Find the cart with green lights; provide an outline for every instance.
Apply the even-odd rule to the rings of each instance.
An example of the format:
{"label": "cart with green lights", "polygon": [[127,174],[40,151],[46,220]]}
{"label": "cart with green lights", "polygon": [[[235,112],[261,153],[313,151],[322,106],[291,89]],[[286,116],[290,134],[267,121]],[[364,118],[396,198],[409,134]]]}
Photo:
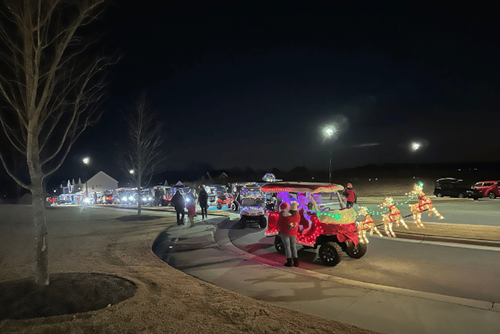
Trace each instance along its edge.
{"label": "cart with green lights", "polygon": [[[341,262],[344,251],[349,257],[359,259],[367,253],[367,243],[359,243],[356,220],[357,214],[354,209],[346,207],[339,193],[345,188],[341,185],[324,183],[296,182],[276,182],[266,184],[261,188],[261,192],[276,193],[281,202],[298,201],[301,219],[296,243],[309,248],[319,249],[318,256],[325,265],[334,266]],[[275,238],[274,243],[276,250],[280,253],[284,253],[284,246],[277,229],[277,223],[279,214],[277,210],[268,212],[266,236]],[[333,201],[327,208],[315,202],[313,194],[333,194]],[[308,201],[312,203],[316,210],[308,210],[307,205]]]}

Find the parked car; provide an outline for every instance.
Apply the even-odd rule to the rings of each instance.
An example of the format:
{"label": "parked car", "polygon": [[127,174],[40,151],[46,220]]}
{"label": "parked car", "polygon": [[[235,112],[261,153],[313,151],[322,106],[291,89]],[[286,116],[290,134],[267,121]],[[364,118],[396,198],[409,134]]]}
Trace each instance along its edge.
{"label": "parked car", "polygon": [[493,199],[500,195],[499,181],[497,180],[495,181],[483,181],[477,182],[474,186],[474,188],[481,191],[483,195],[483,196],[487,196]]}
{"label": "parked car", "polygon": [[472,198],[476,200],[483,197],[483,193],[472,186],[468,185],[461,179],[446,177],[448,178],[441,178],[437,180],[434,191],[434,195],[438,197],[448,196],[452,197],[465,198]]}

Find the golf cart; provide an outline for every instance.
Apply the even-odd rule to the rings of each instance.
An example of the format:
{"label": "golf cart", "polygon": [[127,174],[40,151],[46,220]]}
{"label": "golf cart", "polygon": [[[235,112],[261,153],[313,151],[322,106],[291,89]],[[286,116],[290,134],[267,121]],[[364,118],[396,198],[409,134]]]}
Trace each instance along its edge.
{"label": "golf cart", "polygon": [[245,228],[248,223],[258,223],[261,228],[266,228],[266,198],[264,194],[260,191],[260,187],[258,185],[251,183],[253,184],[248,184],[243,187],[240,192],[240,201],[239,205],[240,217],[240,224],[241,228]]}
{"label": "golf cart", "polygon": [[265,204],[265,199],[258,197],[245,197],[241,199],[240,212],[240,227],[244,229],[250,223],[258,223],[261,228],[266,228],[266,220],[265,213],[266,215]]}
{"label": "golf cart", "polygon": [[[262,192],[273,193],[278,193],[278,204],[276,210],[268,212],[266,236],[275,238],[274,243],[276,250],[284,254],[284,246],[277,229],[277,223],[279,216],[279,202],[297,201],[299,205],[299,212],[301,217],[297,239],[297,243],[309,248],[319,249],[319,256],[324,265],[334,266],[341,262],[344,251],[351,258],[361,258],[367,251],[367,243],[358,243],[358,237],[356,221],[357,213],[353,208],[346,208],[339,193],[345,188],[341,185],[322,183],[290,182],[275,182],[264,185],[261,189]],[[329,207],[318,206],[314,200],[312,194],[328,194],[333,193],[333,203],[328,203]],[[315,209],[308,209],[308,202],[312,205]]]}
{"label": "golf cart", "polygon": [[212,185],[206,185],[205,188],[208,194],[208,201],[209,209],[216,209],[217,207],[218,201],[219,199],[223,200],[220,197],[224,196],[224,198],[227,191],[227,187],[224,185],[219,185],[216,184]]}

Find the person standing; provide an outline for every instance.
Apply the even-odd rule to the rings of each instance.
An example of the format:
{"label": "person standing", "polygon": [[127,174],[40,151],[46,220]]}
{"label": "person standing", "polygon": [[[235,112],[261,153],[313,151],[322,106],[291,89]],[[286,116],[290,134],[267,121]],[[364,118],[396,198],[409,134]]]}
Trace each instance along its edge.
{"label": "person standing", "polygon": [[154,195],[155,199],[154,206],[160,206],[161,191],[160,190],[158,187],[155,187],[154,190]]}
{"label": "person standing", "polygon": [[[289,204],[285,202],[280,205],[280,214],[277,223],[277,228],[281,239],[284,245],[287,261],[284,266],[291,267],[292,265],[292,258],[293,260],[293,265],[298,268],[299,264],[297,251],[296,242],[300,220],[300,216],[297,210],[298,202],[292,202],[289,206]],[[290,205],[290,211],[287,210]]]}
{"label": "person standing", "polygon": [[356,204],[357,200],[357,195],[354,189],[353,190],[353,186],[351,183],[347,183],[347,188],[344,190],[343,195],[345,196],[346,200],[346,207],[348,208],[352,208],[355,202]]}
{"label": "person standing", "polygon": [[205,189],[203,185],[200,185],[199,190],[200,188],[200,191],[198,197],[198,203],[201,209],[202,219],[202,220],[206,218],[207,217],[208,199],[208,194]]}
{"label": "person standing", "polygon": [[177,190],[177,191],[174,195],[171,200],[174,205],[177,215],[177,225],[181,225],[184,224],[185,208],[185,202],[184,198],[180,192],[180,190]]}
{"label": "person standing", "polygon": [[188,214],[188,218],[190,223],[190,227],[194,227],[194,219],[196,212],[196,203],[194,197],[190,192],[187,196],[187,202],[188,202],[187,206]]}

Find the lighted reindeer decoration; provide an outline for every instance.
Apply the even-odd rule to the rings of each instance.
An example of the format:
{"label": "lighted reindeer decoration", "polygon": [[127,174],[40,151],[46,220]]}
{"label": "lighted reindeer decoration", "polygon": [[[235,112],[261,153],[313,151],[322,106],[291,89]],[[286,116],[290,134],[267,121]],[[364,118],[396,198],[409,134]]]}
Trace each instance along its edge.
{"label": "lighted reindeer decoration", "polygon": [[366,238],[366,233],[369,228],[370,231],[370,236],[372,236],[374,231],[380,236],[382,237],[382,235],[378,229],[377,228],[373,219],[372,215],[368,213],[368,211],[367,207],[360,206],[358,211],[358,215],[365,217],[362,223],[361,221],[358,225],[359,242],[364,243],[369,243],[367,236]]}
{"label": "lighted reindeer decoration", "polygon": [[423,191],[423,186],[416,184],[414,184],[414,189],[409,193],[414,196],[417,195],[419,200],[419,202],[415,204],[410,205],[410,209],[413,215],[414,222],[415,222],[418,228],[426,228],[421,221],[421,216],[424,211],[428,210],[429,212],[428,216],[431,217],[432,213],[441,219],[445,218],[437,211],[432,202],[429,198]]}
{"label": "lighted reindeer decoration", "polygon": [[392,197],[386,197],[383,202],[380,206],[380,208],[388,208],[390,213],[382,215],[382,223],[383,221],[385,231],[388,237],[396,237],[392,229],[393,223],[396,223],[396,227],[399,227],[400,222],[407,230],[409,228],[404,221],[399,209],[398,210],[396,206]]}

